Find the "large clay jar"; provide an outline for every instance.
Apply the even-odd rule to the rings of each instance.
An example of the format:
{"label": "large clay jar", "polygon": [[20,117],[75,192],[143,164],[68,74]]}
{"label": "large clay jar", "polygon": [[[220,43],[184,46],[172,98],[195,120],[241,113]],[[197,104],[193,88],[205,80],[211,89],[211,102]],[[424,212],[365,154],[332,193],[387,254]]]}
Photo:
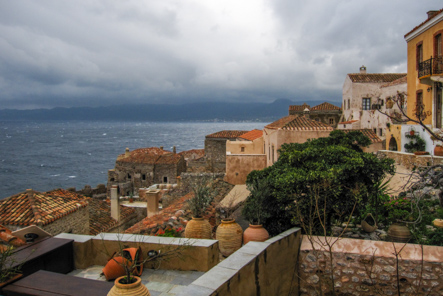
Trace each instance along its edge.
{"label": "large clay jar", "polygon": [[216,234],[216,238],[219,242],[220,252],[226,257],[230,255],[240,248],[242,245],[243,230],[239,224],[235,222],[235,219],[225,219],[227,220],[222,220],[221,224],[217,228]]}
{"label": "large clay jar", "polygon": [[390,240],[394,242],[408,242],[411,238],[411,233],[408,227],[405,225],[394,223],[389,228],[387,233]]}
{"label": "large clay jar", "polygon": [[123,284],[119,281],[125,277],[123,276],[116,279],[113,286],[107,295],[110,296],[149,296],[151,295],[149,291],[144,284],[142,284],[141,280],[139,277],[133,276],[136,280],[136,282],[129,284]]}
{"label": "large clay jar", "polygon": [[124,265],[127,264],[127,260],[120,256],[116,256],[109,260],[105,267],[104,267],[102,271],[107,281],[116,279],[126,274],[125,273]]}
{"label": "large clay jar", "polygon": [[434,150],[434,156],[443,156],[443,146],[436,146]]}
{"label": "large clay jar", "polygon": [[264,242],[265,241],[269,238],[269,234],[267,230],[261,225],[252,225],[250,224],[248,228],[244,231],[243,237],[243,241],[245,245],[246,244],[250,241]]}
{"label": "large clay jar", "polygon": [[185,237],[188,238],[210,239],[211,239],[212,235],[212,228],[208,221],[202,218],[198,218],[194,217],[187,223],[185,230]]}

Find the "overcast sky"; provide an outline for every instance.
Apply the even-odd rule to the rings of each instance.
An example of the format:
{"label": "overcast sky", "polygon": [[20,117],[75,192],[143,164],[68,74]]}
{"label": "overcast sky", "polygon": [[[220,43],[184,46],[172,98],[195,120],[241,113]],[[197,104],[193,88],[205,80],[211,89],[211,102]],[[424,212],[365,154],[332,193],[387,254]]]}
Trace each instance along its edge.
{"label": "overcast sky", "polygon": [[387,73],[406,72],[406,45],[404,35],[426,19],[426,11],[443,9],[442,0],[312,0],[308,1],[288,0],[160,0],[88,0],[82,1],[42,0],[36,1],[0,0],[0,109],[9,108],[23,109],[80,106],[99,106],[126,103],[178,103],[208,101],[253,102],[270,102],[281,98],[295,101],[326,100],[340,103],[342,86],[347,73],[357,73],[360,66],[365,65],[369,73]]}

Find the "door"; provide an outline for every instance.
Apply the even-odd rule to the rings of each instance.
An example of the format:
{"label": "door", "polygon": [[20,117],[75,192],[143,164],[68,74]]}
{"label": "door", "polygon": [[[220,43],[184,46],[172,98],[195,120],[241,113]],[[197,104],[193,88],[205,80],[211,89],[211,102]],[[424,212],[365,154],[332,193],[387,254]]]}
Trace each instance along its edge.
{"label": "door", "polygon": [[442,88],[440,83],[436,83],[435,86],[435,127],[437,128],[441,128],[442,126]]}

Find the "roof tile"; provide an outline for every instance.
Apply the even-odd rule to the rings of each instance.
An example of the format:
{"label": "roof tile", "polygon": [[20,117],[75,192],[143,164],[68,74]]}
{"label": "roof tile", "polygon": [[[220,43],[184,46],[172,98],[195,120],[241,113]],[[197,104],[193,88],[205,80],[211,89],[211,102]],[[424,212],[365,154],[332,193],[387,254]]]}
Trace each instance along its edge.
{"label": "roof tile", "polygon": [[433,16],[429,18],[428,18],[423,22],[411,30],[411,31],[404,35],[404,39],[405,38],[412,33],[418,29],[426,23],[430,21],[430,20],[434,18],[438,15],[443,12],[443,9],[440,10]]}
{"label": "roof tile", "polygon": [[374,73],[370,74],[360,73],[353,73],[348,75],[353,83],[386,83],[391,82],[398,79],[406,76],[408,74],[404,73],[392,73],[380,74]]}
{"label": "roof tile", "polygon": [[262,130],[254,129],[255,130],[251,130],[251,131],[244,134],[239,137],[240,138],[245,140],[252,141],[259,138],[263,136],[263,132]]}
{"label": "roof tile", "polygon": [[373,143],[378,143],[383,141],[376,135],[372,129],[346,129],[341,131],[348,133],[352,131],[359,131],[363,133],[363,135],[367,136],[371,141]]}
{"label": "roof tile", "polygon": [[294,130],[295,131],[320,130],[326,130],[333,131],[334,129],[330,126],[324,123],[312,120],[308,118],[303,116],[293,115],[289,115],[278,120],[264,127],[266,128],[273,129]]}
{"label": "roof tile", "polygon": [[248,132],[249,131],[235,130],[224,130],[206,136],[206,138],[235,138],[239,137],[244,134]]}

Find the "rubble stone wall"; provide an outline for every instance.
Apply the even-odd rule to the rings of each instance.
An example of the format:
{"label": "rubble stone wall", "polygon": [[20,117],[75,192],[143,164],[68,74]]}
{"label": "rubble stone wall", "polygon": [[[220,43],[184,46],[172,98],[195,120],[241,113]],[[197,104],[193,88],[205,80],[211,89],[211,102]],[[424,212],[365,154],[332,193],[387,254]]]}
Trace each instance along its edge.
{"label": "rubble stone wall", "polygon": [[443,157],[430,155],[416,155],[412,153],[401,152],[395,151],[382,150],[378,151],[378,155],[384,156],[393,159],[396,163],[404,166],[408,169],[412,169],[415,167],[426,166],[430,165],[443,164]]}
{"label": "rubble stone wall", "polygon": [[[332,272],[335,283],[335,290],[344,295],[397,295],[397,287],[400,286],[401,295],[443,295],[443,247],[433,246],[423,246],[412,244],[396,243],[354,239],[340,239],[333,245],[331,254],[329,251],[324,237],[312,237],[315,247],[313,248],[309,239],[304,235],[301,247],[299,270],[301,295],[319,295],[320,284],[322,284],[324,293],[330,290],[332,286],[331,277]],[[330,237],[328,242],[333,243],[337,238]],[[330,254],[332,255],[332,261],[333,269],[331,269]],[[395,253],[398,253],[398,268]]]}
{"label": "rubble stone wall", "polygon": [[42,227],[42,229],[54,236],[61,233],[89,234],[89,206],[78,209],[77,211],[76,211],[58,219],[51,223]]}

